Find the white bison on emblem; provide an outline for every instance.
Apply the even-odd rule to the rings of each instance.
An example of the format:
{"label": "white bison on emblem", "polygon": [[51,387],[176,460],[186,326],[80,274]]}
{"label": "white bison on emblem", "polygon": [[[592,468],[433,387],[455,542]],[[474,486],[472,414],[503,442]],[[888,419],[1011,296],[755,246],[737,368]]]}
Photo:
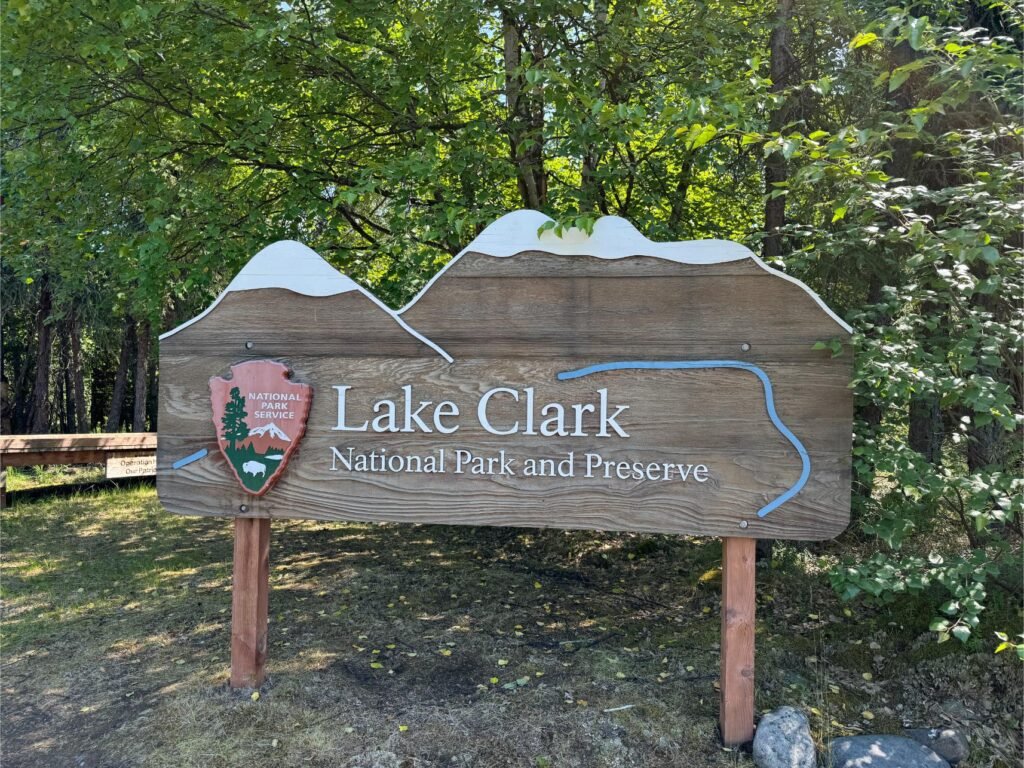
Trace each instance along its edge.
{"label": "white bison on emblem", "polygon": [[245,474],[256,476],[265,476],[266,469],[266,465],[260,462],[254,461],[248,461],[243,464],[242,469]]}

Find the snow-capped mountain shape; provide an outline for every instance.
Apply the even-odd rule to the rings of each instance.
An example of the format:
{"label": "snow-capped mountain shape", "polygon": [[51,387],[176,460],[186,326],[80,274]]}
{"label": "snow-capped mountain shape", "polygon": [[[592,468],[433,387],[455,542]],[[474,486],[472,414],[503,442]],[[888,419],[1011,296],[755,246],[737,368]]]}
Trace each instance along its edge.
{"label": "snow-capped mountain shape", "polygon": [[287,434],[272,422],[264,425],[249,429],[249,436],[267,437],[288,442],[292,442]]}
{"label": "snow-capped mountain shape", "polygon": [[407,332],[433,349],[451,363],[451,358],[445,351],[410,327],[393,310],[364,288],[332,266],[312,249],[301,243],[291,240],[277,241],[255,254],[208,308],[198,315],[160,336],[161,341],[197,322],[207,315],[231,292],[271,288],[283,288],[306,296],[325,297],[356,291],[370,300],[384,311]]}
{"label": "snow-capped mountain shape", "polygon": [[269,288],[281,288],[309,296],[331,296],[356,290],[363,291],[358,284],[337,270],[313,250],[301,243],[291,240],[282,240],[267,246],[254,255],[207,309],[198,315],[160,336],[161,340],[168,337],[200,320],[208,314],[231,292]]}
{"label": "snow-capped mountain shape", "polygon": [[504,215],[489,225],[467,246],[441,269],[397,314],[403,314],[431,289],[434,283],[456,264],[465,253],[473,252],[503,258],[529,251],[537,251],[568,256],[588,256],[612,260],[638,256],[654,257],[682,264],[707,265],[751,259],[760,268],[800,287],[846,332],[852,333],[852,328],[829,308],[819,296],[801,281],[766,264],[748,248],[736,242],[715,239],[671,242],[653,242],[643,235],[626,219],[615,216],[604,216],[597,220],[590,235],[576,227],[565,231],[559,237],[552,228],[539,233],[540,228],[553,220],[543,213],[533,210],[517,210]]}
{"label": "snow-capped mountain shape", "polygon": [[846,331],[852,333],[852,328],[830,309],[817,294],[796,278],[770,267],[743,245],[731,241],[715,240],[656,242],[649,240],[624,218],[608,215],[597,220],[591,235],[574,228],[557,235],[551,229],[538,234],[541,227],[552,219],[541,212],[530,210],[517,210],[502,216],[487,227],[426,284],[407,305],[396,312],[355,282],[334,268],[314,251],[301,243],[289,240],[273,243],[257,253],[205,311],[158,337],[163,340],[199,321],[213,310],[229,292],[268,288],[282,288],[309,296],[331,296],[356,290],[375,303],[410,334],[433,349],[449,362],[454,361],[447,352],[407,324],[401,317],[449,269],[468,251],[506,258],[529,250],[568,256],[591,256],[604,259],[617,259],[639,256],[655,257],[683,264],[704,265],[749,259],[766,271],[797,285],[814,299],[821,309]]}

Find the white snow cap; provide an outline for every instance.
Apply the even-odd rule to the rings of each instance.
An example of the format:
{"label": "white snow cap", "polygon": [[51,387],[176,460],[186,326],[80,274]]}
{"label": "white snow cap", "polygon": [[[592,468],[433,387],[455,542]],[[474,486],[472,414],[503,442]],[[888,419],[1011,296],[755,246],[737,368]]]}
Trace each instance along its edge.
{"label": "white snow cap", "polygon": [[645,237],[626,219],[616,216],[604,216],[597,220],[590,235],[576,228],[569,228],[559,236],[549,229],[538,235],[538,231],[544,224],[553,220],[543,213],[533,210],[517,210],[501,217],[486,227],[461,253],[476,252],[499,257],[507,257],[526,251],[541,251],[562,255],[583,255],[609,259],[617,259],[632,256],[650,256],[687,264],[708,264],[734,261],[755,256],[750,250],[736,242],[721,240],[705,240],[674,242],[654,242]]}
{"label": "white snow cap", "polygon": [[276,242],[264,248],[252,257],[226,288],[225,292],[270,288],[283,288],[308,296],[330,296],[358,289],[358,284],[334,268],[317,253],[305,245],[294,240],[285,240]]}
{"label": "white snow cap", "polygon": [[269,433],[271,437],[289,442],[291,441],[287,434],[274,423],[272,422],[257,427],[249,429],[249,436],[265,436]]}

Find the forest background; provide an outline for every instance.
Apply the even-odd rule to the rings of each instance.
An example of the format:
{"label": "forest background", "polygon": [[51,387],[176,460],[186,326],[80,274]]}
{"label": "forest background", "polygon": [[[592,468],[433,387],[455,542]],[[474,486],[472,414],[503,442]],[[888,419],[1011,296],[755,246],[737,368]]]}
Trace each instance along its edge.
{"label": "forest background", "polygon": [[466,0],[247,3],[8,0],[3,11],[2,363],[13,433],[156,430],[157,335],[203,309],[255,251],[280,238],[299,239],[397,308],[490,221],[513,208],[533,208],[586,230],[599,215],[622,215],[653,240],[725,238],[745,243],[771,264],[807,283],[856,328],[855,521],[847,535],[876,552],[835,567],[831,581],[844,598],[892,601],[914,593],[933,600],[936,637],[1024,653],[1017,626],[976,636],[986,606],[1019,619],[1021,598],[1022,483],[1022,138],[1024,11],[1011,3],[799,0],[497,3]]}

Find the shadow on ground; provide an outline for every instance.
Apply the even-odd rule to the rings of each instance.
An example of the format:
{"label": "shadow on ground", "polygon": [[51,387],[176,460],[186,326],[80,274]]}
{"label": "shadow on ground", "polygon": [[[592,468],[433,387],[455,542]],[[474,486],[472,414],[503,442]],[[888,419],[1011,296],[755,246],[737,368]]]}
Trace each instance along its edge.
{"label": "shadow on ground", "polygon": [[[139,487],[18,503],[2,517],[3,551],[3,766],[337,766],[373,749],[393,753],[408,766],[718,766],[751,764],[744,752],[722,750],[716,735],[720,545],[714,540],[602,533],[276,521],[272,527],[269,681],[258,697],[228,690],[231,521],[176,517],[162,512],[151,487]],[[759,574],[763,600],[759,614],[758,710],[789,703],[809,709],[818,739],[863,731],[868,710],[873,731],[898,729],[902,721],[929,724],[953,696],[963,710],[946,717],[982,717],[1001,737],[1020,711],[981,711],[978,701],[1011,698],[1020,690],[1019,667],[990,659],[965,670],[962,693],[930,679],[935,646],[916,645],[885,612],[845,615],[821,576],[792,558]]]}

